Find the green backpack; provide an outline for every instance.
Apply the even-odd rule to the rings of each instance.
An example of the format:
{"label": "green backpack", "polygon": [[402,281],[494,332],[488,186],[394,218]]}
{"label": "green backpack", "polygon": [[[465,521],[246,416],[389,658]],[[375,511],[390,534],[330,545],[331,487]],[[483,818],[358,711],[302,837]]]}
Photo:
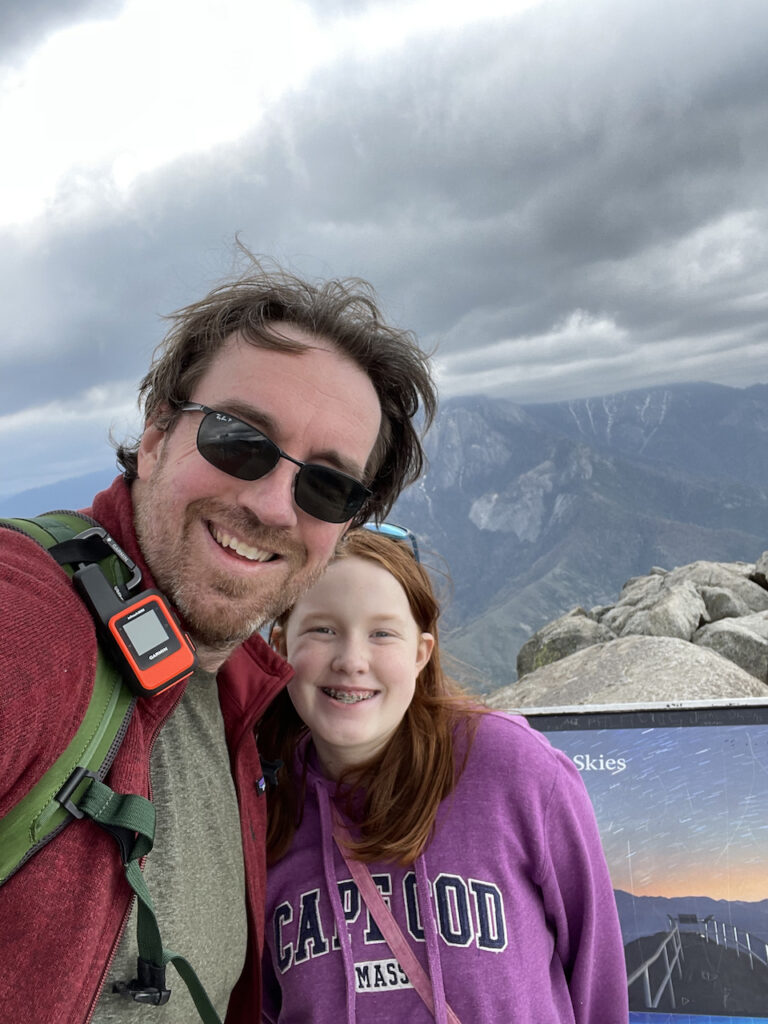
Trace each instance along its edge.
{"label": "green backpack", "polygon": [[[182,957],[163,948],[152,902],[138,862],[152,850],[155,828],[155,809],[143,795],[114,793],[103,781],[124,739],[137,700],[124,681],[120,670],[99,642],[96,674],[88,709],[71,743],[33,788],[0,821],[0,886],[6,881],[41,848],[74,820],[89,817],[112,835],[118,843],[126,877],[138,899],[137,937],[139,950],[137,979],[119,986],[122,993],[140,1003],[163,1005],[171,995],[166,985],[165,966],[171,961],[185,982],[204,1024],[222,1024],[192,966]],[[46,548],[72,578],[77,565],[96,563],[115,590],[137,583],[142,577],[135,565],[94,520],[75,512],[55,511],[29,519],[0,519],[0,526],[23,533]]]}

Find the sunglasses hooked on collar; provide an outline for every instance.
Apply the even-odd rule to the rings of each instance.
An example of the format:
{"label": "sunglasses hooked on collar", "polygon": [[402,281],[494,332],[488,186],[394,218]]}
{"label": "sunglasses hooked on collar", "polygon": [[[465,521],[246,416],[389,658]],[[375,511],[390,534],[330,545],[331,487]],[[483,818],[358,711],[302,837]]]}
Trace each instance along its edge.
{"label": "sunglasses hooked on collar", "polygon": [[282,458],[299,467],[294,483],[294,499],[298,507],[315,518],[332,523],[342,523],[354,518],[372,493],[363,483],[348,474],[324,465],[305,463],[287,454],[257,428],[231,415],[194,402],[184,402],[177,405],[179,412],[200,412],[204,414],[198,429],[196,441],[198,451],[203,458],[217,469],[239,479],[249,481],[257,480],[271,472]]}

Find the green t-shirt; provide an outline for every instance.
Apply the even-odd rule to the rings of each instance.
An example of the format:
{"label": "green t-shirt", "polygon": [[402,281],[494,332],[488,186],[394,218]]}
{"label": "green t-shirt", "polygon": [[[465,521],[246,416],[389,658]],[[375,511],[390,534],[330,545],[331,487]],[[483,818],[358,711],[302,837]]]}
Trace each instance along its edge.
{"label": "green t-shirt", "polygon": [[[199,670],[191,679],[180,702],[154,743],[150,762],[153,797],[157,818],[155,844],[145,863],[144,874],[153,901],[164,947],[185,957],[199,977],[222,1020],[225,1016],[229,995],[242,970],[245,957],[247,930],[244,871],[239,816],[215,677]],[[167,1005],[148,1008],[111,991],[114,981],[129,981],[136,977],[136,900],[92,1020],[94,1024],[144,1024],[157,1018],[170,1024],[196,1024],[200,1019],[186,987],[172,965],[167,967],[167,984],[172,993]]]}

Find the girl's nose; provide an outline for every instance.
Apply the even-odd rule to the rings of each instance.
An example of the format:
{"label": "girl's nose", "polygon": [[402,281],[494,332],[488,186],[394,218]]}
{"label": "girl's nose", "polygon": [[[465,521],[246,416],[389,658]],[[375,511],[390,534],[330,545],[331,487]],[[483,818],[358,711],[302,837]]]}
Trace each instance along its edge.
{"label": "girl's nose", "polygon": [[331,666],[333,670],[348,675],[362,674],[368,671],[368,663],[367,648],[364,642],[359,638],[347,638],[339,645]]}

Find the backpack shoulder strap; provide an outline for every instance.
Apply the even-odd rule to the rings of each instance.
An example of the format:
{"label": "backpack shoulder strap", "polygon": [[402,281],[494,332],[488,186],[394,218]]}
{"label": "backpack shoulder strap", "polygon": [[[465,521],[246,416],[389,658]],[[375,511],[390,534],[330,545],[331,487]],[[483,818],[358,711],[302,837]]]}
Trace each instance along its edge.
{"label": "backpack shoulder strap", "polygon": [[[83,816],[77,805],[92,779],[104,780],[124,738],[136,700],[122,681],[120,672],[99,648],[92,693],[85,715],[72,741],[32,789],[0,821],[0,885],[72,820]],[[54,512],[31,519],[0,519],[0,526],[26,534],[47,549],[69,540],[93,524],[85,517],[69,512]],[[114,584],[122,581],[119,559],[111,554],[100,564]],[[72,575],[71,567],[64,565],[63,569]]]}
{"label": "backpack shoulder strap", "polygon": [[[155,813],[152,803],[140,795],[114,793],[103,781],[126,734],[136,700],[123,680],[120,672],[99,644],[95,679],[88,709],[71,743],[28,794],[0,820],[0,886],[73,819],[87,816],[109,832],[118,843],[127,881],[138,897],[137,938],[139,952],[136,980],[118,985],[117,990],[136,1002],[163,1006],[171,995],[166,983],[166,965],[172,962],[185,983],[203,1024],[222,1024],[212,1002],[187,959],[163,947],[152,901],[138,862],[152,850],[155,828]],[[68,561],[76,562],[81,554],[76,536],[99,524],[77,512],[56,511],[30,519],[0,519],[0,526],[24,533],[50,551],[69,576],[74,575]],[[107,545],[98,563],[113,586],[122,586],[134,566],[129,559],[122,561]]]}

